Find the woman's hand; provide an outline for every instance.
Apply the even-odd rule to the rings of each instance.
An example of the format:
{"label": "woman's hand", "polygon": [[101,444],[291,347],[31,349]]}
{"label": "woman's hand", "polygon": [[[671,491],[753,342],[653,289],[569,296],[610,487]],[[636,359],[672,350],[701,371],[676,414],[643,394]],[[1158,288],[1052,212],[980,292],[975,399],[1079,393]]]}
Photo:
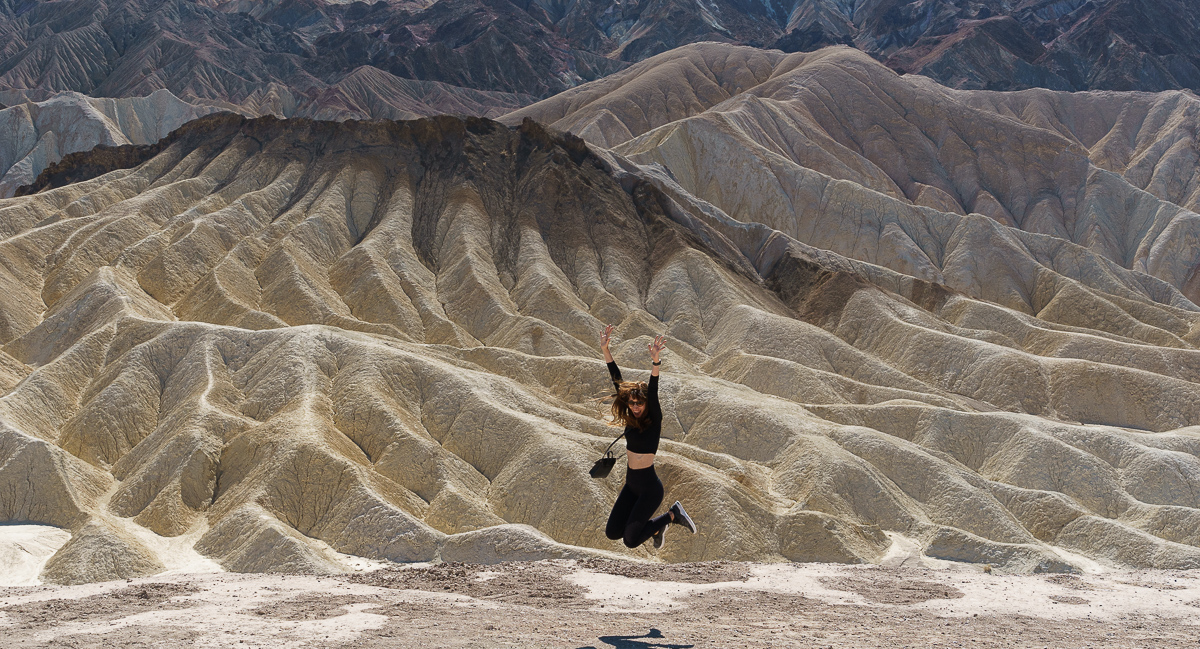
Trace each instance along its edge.
{"label": "woman's hand", "polygon": [[661,335],[657,335],[652,343],[648,343],[648,349],[653,363],[657,363],[660,362],[660,354],[665,348],[665,337]]}
{"label": "woman's hand", "polygon": [[607,363],[612,363],[613,361],[609,348],[611,338],[614,328],[612,325],[605,325],[605,327],[601,337],[601,348],[603,353],[604,359]]}

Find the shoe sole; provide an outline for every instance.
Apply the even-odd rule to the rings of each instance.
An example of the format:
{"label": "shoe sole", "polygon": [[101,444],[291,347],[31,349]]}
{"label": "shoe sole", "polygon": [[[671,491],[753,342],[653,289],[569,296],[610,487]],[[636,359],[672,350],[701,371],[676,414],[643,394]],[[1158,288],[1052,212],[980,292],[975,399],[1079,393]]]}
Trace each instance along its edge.
{"label": "shoe sole", "polygon": [[676,514],[675,518],[676,518],[675,522],[688,528],[693,534],[697,533],[697,528],[694,522],[687,513],[679,501],[676,501],[672,509],[674,509]]}

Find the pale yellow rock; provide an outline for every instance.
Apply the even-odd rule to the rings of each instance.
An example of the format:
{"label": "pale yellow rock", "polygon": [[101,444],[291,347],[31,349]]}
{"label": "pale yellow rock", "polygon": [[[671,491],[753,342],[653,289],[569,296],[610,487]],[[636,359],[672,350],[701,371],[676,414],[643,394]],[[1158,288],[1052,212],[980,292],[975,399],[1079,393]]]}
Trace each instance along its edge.
{"label": "pale yellow rock", "polygon": [[67,528],[73,528],[82,525],[108,485],[104,475],[54,445],[28,435],[0,421],[0,453],[5,460],[0,467],[0,517],[9,521],[25,521]]}
{"label": "pale yellow rock", "polygon": [[1123,175],[1132,184],[1162,199],[1194,211],[1200,208],[1200,179],[1196,172],[1200,147],[1195,140],[1192,125],[1200,115],[1200,103],[1194,93],[1174,91],[1158,93],[1117,93],[1109,91],[1070,93],[1038,89],[1012,93],[949,90],[927,81],[925,85],[931,90],[958,97],[968,104],[1059,133],[1087,148],[1091,160],[1100,168]]}
{"label": "pale yellow rock", "polygon": [[440,551],[440,560],[490,564],[508,561],[534,561],[546,559],[566,559],[611,558],[612,554],[556,543],[531,526],[504,524],[473,532],[458,534],[447,538]]}
{"label": "pale yellow rock", "polygon": [[763,83],[782,70],[799,65],[817,55],[800,54],[788,57],[779,52],[749,48],[690,48],[683,56],[678,49],[639,63],[624,71],[561,93],[552,98],[509,113],[500,120],[514,126],[529,117],[563,130],[569,130],[600,146],[610,147],[665,123],[697,114],[733,96]]}
{"label": "pale yellow rock", "polygon": [[13,358],[12,356],[0,350],[0,394],[4,394],[14,387],[29,374],[31,368]]}
{"label": "pale yellow rock", "polygon": [[[1200,550],[1194,485],[1200,480],[1200,310],[1171,284],[1114,260],[1149,240],[1139,235],[1089,245],[913,203],[916,182],[953,196],[975,196],[918,179],[905,187],[866,156],[843,149],[803,151],[817,171],[789,156],[801,142],[745,144],[729,124],[780,110],[759,97],[737,114],[698,116],[644,133],[640,152],[596,152],[530,124],[513,131],[482,121],[334,124],[205,118],[210,130],[175,142],[139,167],[0,203],[2,358],[16,380],[0,396],[0,516],[55,525],[143,570],[170,565],[161,548],[183,543],[230,570],[328,573],[349,570],[344,554],[392,561],[482,561],[618,555],[654,560],[881,561],[899,534],[930,556],[1017,571],[1073,569],[1074,554],[1114,566],[1189,567]],[[662,377],[663,439],[656,465],[670,501],[681,500],[700,527],[695,537],[674,526],[660,551],[609,540],[602,529],[625,472],[623,461],[605,481],[586,472],[617,432],[601,419],[610,383],[597,342],[604,323],[617,327],[613,352],[627,379],[648,378],[647,344],[659,333],[668,338]],[[1153,224],[1169,205],[1078,158],[1067,174],[1094,183]],[[874,88],[878,66],[840,51],[792,59],[853,77],[862,89]],[[774,186],[695,157],[697,141],[715,155],[773,170]],[[913,84],[910,98],[933,119],[938,99]],[[1049,145],[1020,130],[1028,155],[1044,155]],[[870,124],[846,125],[870,134],[881,152],[891,145]],[[780,71],[778,92],[805,78]],[[64,560],[55,574],[91,574]],[[85,532],[88,519],[119,532]],[[1030,128],[993,114],[991,125]],[[635,164],[643,154],[676,167]],[[1053,222],[1057,211],[1026,211]]]}
{"label": "pale yellow rock", "polygon": [[854,525],[829,515],[810,511],[800,511],[780,521],[784,528],[780,534],[782,546],[780,551],[783,556],[792,561],[803,562],[819,561],[824,562],[856,563],[880,560],[890,545],[890,540],[875,526]]}
{"label": "pale yellow rock", "polygon": [[939,559],[1000,566],[1006,571],[1033,573],[1072,571],[1072,566],[1064,561],[1056,554],[1036,545],[999,543],[986,540],[960,530],[941,528],[925,546],[925,551],[928,556]]}
{"label": "pale yellow rock", "polygon": [[46,563],[40,577],[44,582],[68,585],[148,576],[162,571],[166,568],[137,538],[102,521],[92,520],[75,532],[71,539],[56,552]]}
{"label": "pale yellow rock", "polygon": [[45,168],[71,153],[89,150],[98,145],[118,146],[152,144],[188,121],[215,111],[215,107],[197,105],[180,100],[166,90],[159,90],[149,96],[117,99],[88,97],[74,92],[62,92],[45,101],[19,104],[0,111],[0,171],[0,197],[10,197],[18,187],[32,183]]}
{"label": "pale yellow rock", "polygon": [[[683,189],[742,222],[759,222],[813,246],[949,286],[992,301],[979,284],[1030,284],[1030,277],[987,276],[952,255],[963,230],[980,230],[980,223],[913,210],[914,204],[953,214],[975,212],[1023,233],[1010,235],[1028,245],[1028,232],[1083,246],[1121,267],[1149,274],[1200,301],[1200,280],[1193,280],[1200,265],[1200,175],[1195,171],[1200,152],[1192,135],[1200,122],[1200,102],[1187,93],[1057,93],[1040,89],[1010,94],[947,90],[918,75],[899,76],[855,49],[837,48],[792,55],[703,42],[663,53],[621,72],[511,113],[503,119],[514,124],[530,116],[620,153],[638,164],[660,164]],[[743,85],[713,82],[734,77],[731,67],[737,61],[746,71]],[[706,82],[698,83],[680,70],[703,70]],[[971,244],[971,256],[986,256],[984,248]],[[713,85],[721,92],[695,92]]]}
{"label": "pale yellow rock", "polygon": [[295,530],[281,523],[265,512],[255,507],[248,507],[230,513],[196,543],[196,550],[216,560],[225,569],[241,572],[334,574],[342,571],[342,564],[327,547],[315,546]]}

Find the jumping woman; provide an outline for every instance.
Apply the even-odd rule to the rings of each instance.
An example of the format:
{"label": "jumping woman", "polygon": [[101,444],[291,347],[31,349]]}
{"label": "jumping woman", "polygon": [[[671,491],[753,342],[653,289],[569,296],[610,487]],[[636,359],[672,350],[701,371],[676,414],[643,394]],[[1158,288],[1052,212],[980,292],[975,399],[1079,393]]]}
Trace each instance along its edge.
{"label": "jumping woman", "polygon": [[680,524],[696,534],[696,526],[677,500],[665,514],[650,518],[663,501],[664,488],[653,467],[661,433],[662,414],[658,397],[658,381],[661,351],[665,348],[664,337],[658,336],[648,345],[652,366],[649,383],[624,381],[609,349],[613,326],[607,325],[602,335],[601,346],[616,392],[612,410],[615,425],[624,425],[627,448],[627,464],[626,482],[616,500],[606,526],[606,536],[611,540],[621,539],[628,548],[635,548],[653,537],[654,548],[662,548],[666,529],[671,523]]}

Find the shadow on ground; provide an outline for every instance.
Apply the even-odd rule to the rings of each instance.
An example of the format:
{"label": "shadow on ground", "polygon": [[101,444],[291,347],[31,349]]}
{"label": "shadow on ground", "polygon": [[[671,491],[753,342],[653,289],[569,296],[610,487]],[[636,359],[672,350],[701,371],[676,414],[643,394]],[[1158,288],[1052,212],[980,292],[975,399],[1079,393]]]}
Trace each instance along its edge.
{"label": "shadow on ground", "polygon": [[[597,640],[606,645],[618,649],[643,649],[647,648],[674,649],[691,649],[694,644],[673,644],[657,642],[657,640],[665,640],[665,637],[659,629],[651,628],[647,634],[639,636],[600,636]],[[578,649],[598,649],[597,647],[590,645]]]}

